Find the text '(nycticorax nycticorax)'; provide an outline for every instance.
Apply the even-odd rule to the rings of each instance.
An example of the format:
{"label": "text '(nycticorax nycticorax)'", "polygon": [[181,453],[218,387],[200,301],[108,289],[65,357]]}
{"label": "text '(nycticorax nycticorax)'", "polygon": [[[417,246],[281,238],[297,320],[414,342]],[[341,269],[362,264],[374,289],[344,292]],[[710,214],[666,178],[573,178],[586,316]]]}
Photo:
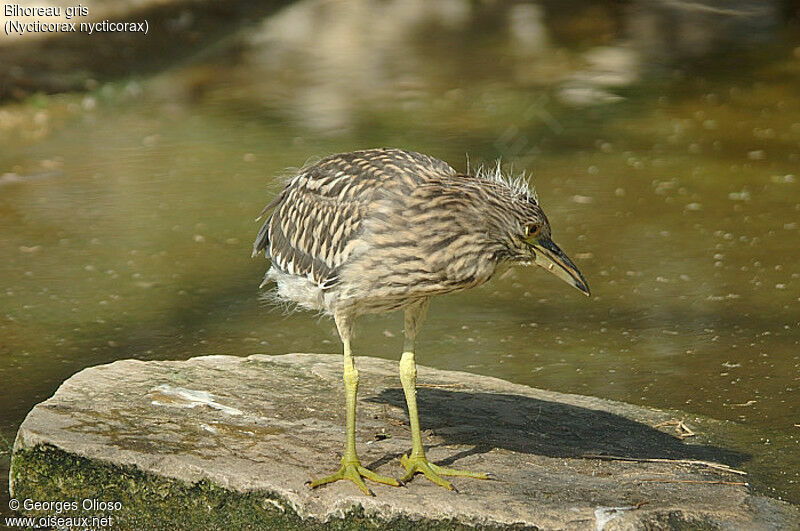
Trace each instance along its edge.
{"label": "text '(nycticorax nycticorax)'", "polygon": [[486,479],[488,475],[441,467],[427,461],[421,438],[416,399],[415,340],[432,296],[470,288],[485,283],[504,264],[537,264],[588,295],[588,284],[573,262],[550,240],[550,224],[525,180],[505,178],[500,172],[478,172],[475,176],[460,174],[444,162],[423,154],[396,149],[373,149],[329,156],[296,172],[282,191],[262,212],[262,216],[271,212],[258,233],[252,253],[263,251],[272,262],[263,284],[277,282],[277,295],[306,309],[321,311],[333,317],[344,347],[344,380],[346,392],[346,447],[338,472],[310,483],[313,487],[343,479],[352,480],[364,493],[371,494],[363,478],[390,485],[400,485],[396,479],[379,475],[362,466],[357,456],[355,437],[356,396],[359,376],[352,357],[351,338],[354,320],[362,314],[405,310],[404,347],[399,366],[410,422],[413,449],[400,460],[406,471],[400,481],[409,481],[417,472],[449,490],[454,487],[441,476],[463,476]]}

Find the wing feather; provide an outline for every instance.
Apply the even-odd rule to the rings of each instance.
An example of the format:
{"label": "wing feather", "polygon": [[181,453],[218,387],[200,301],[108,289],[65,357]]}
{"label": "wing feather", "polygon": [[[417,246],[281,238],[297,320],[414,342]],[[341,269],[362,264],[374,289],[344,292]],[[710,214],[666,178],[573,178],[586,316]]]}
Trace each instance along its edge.
{"label": "wing feather", "polygon": [[434,176],[455,175],[456,171],[442,161],[422,154],[395,149],[374,149],[331,156],[298,171],[279,194],[262,212],[262,216],[272,211],[260,229],[253,246],[253,255],[263,251],[277,270],[293,275],[304,276],[324,288],[334,287],[339,280],[338,272],[358,246],[358,237],[363,228],[365,219],[378,198],[390,192],[408,193]]}

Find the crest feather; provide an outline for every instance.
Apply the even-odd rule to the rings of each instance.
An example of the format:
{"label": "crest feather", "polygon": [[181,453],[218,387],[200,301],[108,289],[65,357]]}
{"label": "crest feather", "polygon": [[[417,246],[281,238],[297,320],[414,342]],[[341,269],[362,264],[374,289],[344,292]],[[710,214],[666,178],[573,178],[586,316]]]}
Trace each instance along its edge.
{"label": "crest feather", "polygon": [[502,171],[501,162],[498,158],[494,166],[487,167],[482,165],[476,169],[475,177],[484,180],[498,184],[508,188],[515,198],[523,199],[532,201],[538,205],[539,201],[535,190],[529,182],[529,175],[524,171],[515,175],[512,168],[508,173]]}

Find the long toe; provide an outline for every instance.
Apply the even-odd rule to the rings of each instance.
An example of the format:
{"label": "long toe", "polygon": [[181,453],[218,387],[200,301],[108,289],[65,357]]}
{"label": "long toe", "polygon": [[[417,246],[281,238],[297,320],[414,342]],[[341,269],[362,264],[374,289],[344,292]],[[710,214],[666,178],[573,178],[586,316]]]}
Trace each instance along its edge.
{"label": "long toe", "polygon": [[380,475],[362,466],[358,466],[358,471],[363,477],[372,481],[378,483],[394,486],[399,486],[402,484],[396,479],[391,477],[385,476]]}
{"label": "long toe", "polygon": [[348,480],[354,483],[361,491],[370,496],[374,496],[374,493],[368,488],[363,479],[365,478],[375,482],[393,486],[400,486],[400,482],[393,478],[380,475],[358,464],[349,463],[343,464],[337,472],[319,479],[314,480],[309,483],[310,488],[315,488],[325,484],[332,483],[341,480]]}
{"label": "long toe", "polygon": [[431,468],[437,473],[441,475],[465,477],[476,479],[487,480],[491,478],[493,474],[474,472],[444,467],[443,467],[430,463]]}
{"label": "long toe", "polygon": [[488,474],[460,470],[439,466],[429,462],[425,457],[409,457],[405,454],[401,459],[401,463],[406,470],[406,474],[400,480],[406,482],[412,479],[415,474],[421,473],[432,482],[449,490],[454,490],[453,485],[440,476],[452,476],[467,477],[484,480],[490,477]]}

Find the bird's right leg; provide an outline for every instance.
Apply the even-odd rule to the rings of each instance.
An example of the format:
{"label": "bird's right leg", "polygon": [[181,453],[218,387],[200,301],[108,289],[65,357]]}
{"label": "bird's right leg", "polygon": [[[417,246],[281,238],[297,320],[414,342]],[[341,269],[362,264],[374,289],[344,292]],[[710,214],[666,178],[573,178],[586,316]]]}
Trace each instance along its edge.
{"label": "bird's right leg", "polygon": [[336,322],[344,347],[344,379],[346,398],[346,441],[345,452],[342,458],[340,470],[330,475],[310,482],[310,488],[345,479],[354,482],[365,494],[374,495],[361,478],[366,478],[372,481],[394,486],[401,485],[396,479],[380,475],[362,466],[357,456],[355,442],[355,429],[356,399],[359,375],[353,360],[350,341],[352,326],[350,319],[336,316]]}
{"label": "bird's right leg", "polygon": [[459,476],[480,479],[489,479],[488,474],[478,473],[443,467],[430,462],[426,457],[422,441],[420,427],[416,395],[416,384],[415,341],[417,333],[427,311],[428,303],[427,299],[406,309],[405,318],[405,332],[404,351],[401,357],[400,366],[400,377],[406,400],[412,437],[412,450],[410,454],[401,456],[401,463],[406,470],[406,474],[400,480],[404,482],[409,481],[418,473],[422,473],[431,481],[449,490],[454,490],[453,485],[441,476]]}

